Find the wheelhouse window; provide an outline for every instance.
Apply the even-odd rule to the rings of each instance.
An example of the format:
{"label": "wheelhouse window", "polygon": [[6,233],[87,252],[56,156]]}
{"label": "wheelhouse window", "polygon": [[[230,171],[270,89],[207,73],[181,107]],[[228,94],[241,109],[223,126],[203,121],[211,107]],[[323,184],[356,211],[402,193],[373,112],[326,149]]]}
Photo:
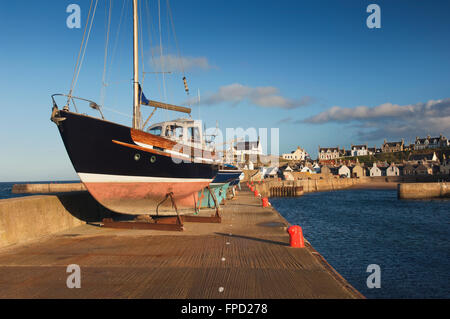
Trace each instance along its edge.
{"label": "wheelhouse window", "polygon": [[165,136],[170,137],[180,138],[180,140],[183,136],[183,127],[181,126],[173,125],[169,125],[166,127]]}
{"label": "wheelhouse window", "polygon": [[158,136],[160,136],[162,131],[162,127],[160,126],[155,127],[151,128],[148,132],[151,134]]}
{"label": "wheelhouse window", "polygon": [[188,130],[188,140],[192,142],[199,143],[200,143],[200,135],[199,128],[197,127],[189,127]]}

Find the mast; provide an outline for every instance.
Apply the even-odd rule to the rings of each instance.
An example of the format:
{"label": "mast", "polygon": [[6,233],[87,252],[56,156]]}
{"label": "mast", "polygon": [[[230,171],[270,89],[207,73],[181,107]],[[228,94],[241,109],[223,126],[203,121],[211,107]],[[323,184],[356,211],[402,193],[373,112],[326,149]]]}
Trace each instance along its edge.
{"label": "mast", "polygon": [[133,124],[133,128],[140,129],[140,121],[141,123],[140,116],[141,118],[140,109],[139,84],[139,60],[138,53],[139,55],[138,48],[138,0],[133,0]]}

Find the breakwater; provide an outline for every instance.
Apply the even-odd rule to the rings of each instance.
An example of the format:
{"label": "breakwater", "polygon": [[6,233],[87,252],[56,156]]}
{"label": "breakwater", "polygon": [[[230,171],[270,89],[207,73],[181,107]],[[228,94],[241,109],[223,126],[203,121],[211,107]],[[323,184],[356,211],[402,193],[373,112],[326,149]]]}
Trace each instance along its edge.
{"label": "breakwater", "polygon": [[440,183],[404,183],[398,184],[398,199],[417,199],[440,198],[450,198],[450,183],[442,182]]}
{"label": "breakwater", "polygon": [[5,199],[0,200],[0,248],[6,246],[14,244],[18,244],[30,241],[78,226],[82,225],[86,222],[97,221],[103,218],[108,218],[115,214],[96,202],[88,192],[74,192],[65,194],[53,195],[42,195]]}
{"label": "breakwater", "polygon": [[297,194],[297,190],[303,190],[295,196],[300,196],[304,193],[339,190],[349,188],[360,183],[360,179],[351,178],[339,179],[331,178],[329,179],[309,180],[283,181],[267,179],[259,182],[254,182],[255,189],[264,197],[291,196],[293,195],[284,195],[277,190],[283,189],[293,189],[287,194]]}
{"label": "breakwater", "polygon": [[12,194],[36,194],[40,193],[44,194],[65,192],[69,192],[86,191],[86,187],[81,183],[50,183],[40,184],[35,183],[31,184],[14,184],[12,188]]}

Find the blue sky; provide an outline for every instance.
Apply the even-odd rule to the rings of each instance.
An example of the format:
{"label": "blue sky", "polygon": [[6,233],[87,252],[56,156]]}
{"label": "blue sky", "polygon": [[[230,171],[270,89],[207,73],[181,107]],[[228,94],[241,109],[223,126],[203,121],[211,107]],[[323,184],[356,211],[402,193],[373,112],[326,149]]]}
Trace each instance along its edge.
{"label": "blue sky", "polygon": [[[280,131],[280,152],[288,152],[300,145],[314,156],[318,146],[348,146],[358,143],[380,146],[384,138],[398,140],[403,137],[409,142],[416,136],[443,134],[450,138],[450,26],[448,1],[306,1],[200,0],[186,1],[170,0],[175,26],[192,98],[200,89],[202,105],[193,107],[193,116],[202,118],[208,126],[215,126],[217,121],[223,130],[228,127],[278,127]],[[0,52],[0,129],[2,140],[0,155],[0,181],[75,179],[76,176],[55,125],[50,121],[51,93],[68,93],[83,29],[68,29],[66,8],[70,3],[80,4],[84,24],[90,1],[86,0],[56,1],[1,1],[0,8],[1,47]],[[130,7],[116,40],[123,1],[113,0],[111,41],[108,47],[107,80],[105,106],[127,114],[131,114],[131,33]],[[74,94],[100,102],[105,49],[106,1],[100,1],[81,73]],[[170,65],[172,73],[166,76],[166,100],[171,103],[181,103],[187,100],[177,65]],[[167,60],[178,55],[173,35],[169,33],[165,0],[161,0],[163,53]],[[144,71],[159,71],[151,66],[151,51],[159,57],[159,37],[155,31],[150,43],[146,23],[144,29]],[[147,97],[164,100],[161,79],[147,73],[143,86]],[[381,9],[381,29],[370,29],[366,27],[367,5],[377,3]],[[149,11],[153,21],[150,30],[156,31],[157,0],[150,0]],[[132,120],[104,110],[107,118],[130,125]],[[157,112],[154,121],[164,120],[179,114]],[[142,19],[148,21],[144,7]]]}

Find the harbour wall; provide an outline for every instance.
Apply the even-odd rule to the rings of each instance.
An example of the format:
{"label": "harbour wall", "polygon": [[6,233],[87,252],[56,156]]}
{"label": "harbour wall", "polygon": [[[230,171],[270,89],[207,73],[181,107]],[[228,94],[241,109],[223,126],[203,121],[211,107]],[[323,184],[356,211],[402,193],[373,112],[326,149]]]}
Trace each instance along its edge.
{"label": "harbour wall", "polygon": [[294,188],[299,187],[303,188],[303,193],[326,191],[330,191],[344,189],[349,188],[361,182],[359,179],[351,178],[345,178],[340,179],[330,178],[331,179],[300,180],[290,181],[268,180],[267,179],[263,182],[259,182],[255,184],[256,190],[264,197],[270,197],[273,193],[272,189],[276,188],[285,187],[285,188],[290,187]]}
{"label": "harbour wall", "polygon": [[72,192],[87,191],[86,187],[81,183],[51,183],[49,184],[17,184],[13,185],[12,192],[14,194],[35,194],[39,193],[44,194],[66,192]]}
{"label": "harbour wall", "polygon": [[440,198],[450,198],[450,183],[443,182],[441,183],[404,183],[398,184],[398,199],[417,199]]}
{"label": "harbour wall", "polygon": [[10,245],[22,243],[81,225],[87,222],[99,221],[103,218],[111,217],[114,213],[108,210],[96,202],[88,192],[75,192],[55,195],[41,195],[0,200],[0,248]]}

